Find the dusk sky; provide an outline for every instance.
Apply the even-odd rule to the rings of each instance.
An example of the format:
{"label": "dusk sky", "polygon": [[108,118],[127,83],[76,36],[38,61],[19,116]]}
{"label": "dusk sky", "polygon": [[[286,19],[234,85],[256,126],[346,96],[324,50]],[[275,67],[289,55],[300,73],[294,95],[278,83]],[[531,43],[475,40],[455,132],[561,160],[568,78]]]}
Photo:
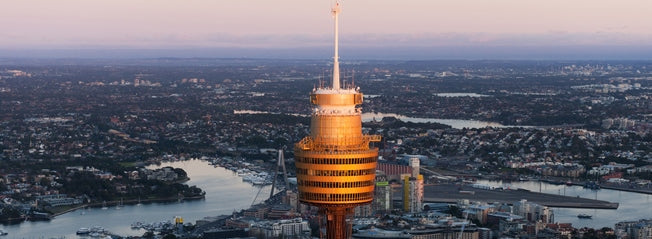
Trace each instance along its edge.
{"label": "dusk sky", "polygon": [[[301,48],[325,48],[332,44],[332,21],[329,10],[334,0],[236,0],[232,1],[212,0],[155,0],[22,0],[0,2],[0,49],[11,50],[57,49],[177,49],[222,48],[228,47],[266,49]],[[529,48],[561,46],[586,48],[599,47],[635,49],[639,47],[649,50],[652,46],[652,1],[647,0],[398,0],[342,0],[343,10],[341,17],[341,40],[344,47],[433,49],[469,47],[473,48],[492,47],[514,47]]]}

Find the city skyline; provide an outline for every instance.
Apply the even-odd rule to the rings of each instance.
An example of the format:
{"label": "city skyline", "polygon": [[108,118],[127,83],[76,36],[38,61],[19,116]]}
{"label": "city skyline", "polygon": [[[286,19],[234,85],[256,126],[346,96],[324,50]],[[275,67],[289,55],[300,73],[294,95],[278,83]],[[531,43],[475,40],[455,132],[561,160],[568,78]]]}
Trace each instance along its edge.
{"label": "city skyline", "polygon": [[[600,51],[605,53],[591,55],[587,58],[646,58],[652,50],[652,23],[645,14],[652,9],[652,2],[641,0],[628,0],[623,2],[593,1],[518,1],[514,0],[486,1],[428,1],[422,0],[390,1],[351,0],[343,2],[346,9],[342,15],[343,26],[341,40],[345,47],[369,49],[370,53],[378,49],[388,49],[384,55],[357,54],[361,57],[381,58],[385,55],[397,57],[402,55],[391,51],[428,52],[422,58],[441,58],[440,52],[447,58],[523,58],[528,56],[502,53],[509,50],[520,53],[531,53],[533,58],[573,58],[568,52],[581,57],[583,52]],[[0,16],[0,21],[13,24],[5,24],[0,32],[0,49],[5,49],[3,56],[31,51],[54,50],[88,50],[121,49],[129,50],[216,49],[214,56],[226,52],[228,56],[269,57],[246,49],[304,49],[306,57],[327,57],[331,42],[330,19],[325,18],[332,0],[312,1],[289,0],[276,2],[259,0],[235,1],[226,3],[200,0],[186,3],[165,0],[152,4],[145,1],[81,1],[77,0],[55,1],[30,0],[4,4],[5,13]]]}

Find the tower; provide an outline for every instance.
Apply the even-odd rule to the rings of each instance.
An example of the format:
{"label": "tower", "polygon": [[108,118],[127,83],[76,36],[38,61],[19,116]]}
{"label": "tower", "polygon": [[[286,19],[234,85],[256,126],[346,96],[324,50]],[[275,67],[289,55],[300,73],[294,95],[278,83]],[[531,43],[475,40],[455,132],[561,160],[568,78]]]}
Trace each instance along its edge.
{"label": "tower", "polygon": [[322,87],[314,89],[310,95],[310,101],[314,105],[311,118],[310,135],[295,144],[294,150],[299,198],[301,202],[318,207],[326,220],[326,238],[333,239],[349,238],[351,233],[347,219],[352,213],[354,207],[371,203],[374,196],[375,171],[378,154],[378,149],[369,146],[370,142],[380,142],[380,135],[362,135],[361,110],[358,106],[363,103],[363,96],[359,89],[352,86],[340,87],[338,52],[338,16],[341,9],[338,1],[332,10],[334,18],[334,50],[332,88]]}

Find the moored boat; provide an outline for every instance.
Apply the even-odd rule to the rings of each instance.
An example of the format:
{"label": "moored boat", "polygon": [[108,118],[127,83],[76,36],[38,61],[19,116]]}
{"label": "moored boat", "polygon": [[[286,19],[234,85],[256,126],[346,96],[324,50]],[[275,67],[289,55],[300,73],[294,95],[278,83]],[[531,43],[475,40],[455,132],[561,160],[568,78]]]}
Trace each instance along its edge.
{"label": "moored boat", "polygon": [[598,190],[600,189],[600,185],[596,182],[591,181],[587,182],[586,182],[583,187],[586,188],[588,188],[594,190]]}
{"label": "moored boat", "polygon": [[88,228],[81,228],[77,230],[76,234],[79,235],[86,235],[91,233],[90,229]]}
{"label": "moored boat", "polygon": [[28,220],[33,221],[47,221],[51,220],[51,216],[49,213],[35,212],[31,212],[27,217]]}
{"label": "moored boat", "polygon": [[99,226],[94,226],[90,228],[90,232],[103,233],[105,232],[105,229],[103,227]]}
{"label": "moored boat", "polygon": [[577,217],[581,219],[591,219],[592,217],[591,215],[585,214],[579,214]]}

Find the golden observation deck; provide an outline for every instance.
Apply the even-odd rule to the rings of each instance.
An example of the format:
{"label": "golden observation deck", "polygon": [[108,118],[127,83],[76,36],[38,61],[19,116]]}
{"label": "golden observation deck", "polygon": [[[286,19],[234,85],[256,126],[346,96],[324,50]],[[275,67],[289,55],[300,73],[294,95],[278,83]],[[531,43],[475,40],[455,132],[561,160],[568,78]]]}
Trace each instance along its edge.
{"label": "golden observation deck", "polygon": [[355,89],[316,89],[311,95],[311,103],[316,105],[312,114],[310,135],[299,142],[295,146],[295,159],[297,171],[297,179],[300,201],[306,203],[317,206],[353,207],[359,204],[370,203],[373,199],[376,163],[378,154],[378,149],[369,147],[369,142],[380,142],[380,136],[374,135],[363,135],[361,124],[361,110],[355,106],[362,104],[362,93]]}

